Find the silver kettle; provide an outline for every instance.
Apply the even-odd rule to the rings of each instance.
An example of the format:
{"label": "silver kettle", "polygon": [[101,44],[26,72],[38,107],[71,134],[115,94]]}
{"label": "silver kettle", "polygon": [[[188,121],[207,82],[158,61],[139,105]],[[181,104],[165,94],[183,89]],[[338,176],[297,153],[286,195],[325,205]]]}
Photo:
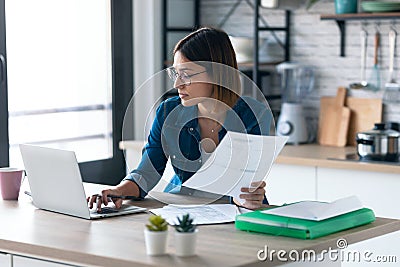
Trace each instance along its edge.
{"label": "silver kettle", "polygon": [[399,161],[399,144],[400,132],[390,129],[386,129],[386,123],[375,123],[374,129],[363,132],[356,133],[357,152],[361,159],[369,160],[386,161],[396,162]]}

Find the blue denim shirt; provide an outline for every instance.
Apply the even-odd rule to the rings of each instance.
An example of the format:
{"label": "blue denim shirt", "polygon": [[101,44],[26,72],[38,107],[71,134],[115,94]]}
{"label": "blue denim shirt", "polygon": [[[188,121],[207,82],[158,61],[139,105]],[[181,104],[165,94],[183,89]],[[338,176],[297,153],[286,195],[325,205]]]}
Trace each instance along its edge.
{"label": "blue denim shirt", "polygon": [[[200,143],[201,139],[200,134],[200,130],[197,117],[198,115],[197,105],[188,107],[183,106],[179,97],[174,97],[163,101],[157,109],[156,115],[149,135],[147,144],[143,148],[141,161],[137,168],[125,177],[124,180],[130,180],[136,183],[140,189],[140,197],[144,198],[149,191],[159,182],[167,164],[168,158],[170,158],[175,174],[164,191],[174,193],[180,191],[181,184],[187,180],[201,167],[202,163]],[[225,120],[221,129],[218,134],[220,142],[228,130],[230,131],[261,135],[268,135],[269,133],[272,116],[270,109],[264,104],[250,97],[242,97],[237,102],[234,107],[227,112]]]}

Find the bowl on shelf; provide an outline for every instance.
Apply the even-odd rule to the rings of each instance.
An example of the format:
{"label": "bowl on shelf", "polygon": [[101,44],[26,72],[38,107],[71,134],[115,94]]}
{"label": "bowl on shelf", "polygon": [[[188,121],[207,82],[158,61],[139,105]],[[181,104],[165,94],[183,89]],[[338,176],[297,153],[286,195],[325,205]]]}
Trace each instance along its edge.
{"label": "bowl on shelf", "polygon": [[[240,63],[251,62],[253,61],[254,45],[254,40],[252,37],[236,36],[229,36],[231,42],[236,54],[237,62]],[[267,38],[259,38],[259,62],[267,62],[278,61],[283,59],[283,54],[284,50],[279,45],[279,44]]]}
{"label": "bowl on shelf", "polygon": [[[236,36],[229,36],[230,39],[233,47],[235,51],[238,63],[248,62],[252,61],[253,57],[254,45],[254,40],[252,37]],[[262,44],[263,40],[259,38],[259,48]]]}
{"label": "bowl on shelf", "polygon": [[368,12],[388,12],[399,11],[400,9],[400,2],[396,1],[363,1],[361,4],[363,11]]}

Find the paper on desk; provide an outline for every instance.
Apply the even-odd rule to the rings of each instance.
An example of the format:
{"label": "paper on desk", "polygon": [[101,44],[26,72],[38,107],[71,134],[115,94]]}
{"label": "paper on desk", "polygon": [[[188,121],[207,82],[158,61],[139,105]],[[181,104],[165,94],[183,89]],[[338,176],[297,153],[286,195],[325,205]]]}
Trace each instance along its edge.
{"label": "paper on desk", "polygon": [[242,187],[249,187],[251,182],[265,180],[274,161],[282,149],[288,138],[280,136],[268,136],[254,135],[232,132],[228,131],[223,139],[216,149],[200,169],[188,180],[182,185],[195,189],[223,195],[229,195],[240,201],[239,197]]}
{"label": "paper on desk", "polygon": [[[226,223],[235,221],[235,218],[238,213],[238,209],[235,205],[229,204],[212,204],[208,205],[168,205],[161,208],[148,210],[156,215],[161,215],[170,225],[174,225],[178,223],[177,218],[188,213],[194,219],[193,223],[198,225],[201,224],[211,224]],[[241,214],[246,211],[240,210]]]}
{"label": "paper on desk", "polygon": [[307,201],[303,201],[268,210],[262,211],[263,213],[295,218],[305,219],[310,220],[318,221],[326,219],[343,214],[363,208],[363,206],[359,199],[355,196],[348,197],[342,198],[332,202]]}

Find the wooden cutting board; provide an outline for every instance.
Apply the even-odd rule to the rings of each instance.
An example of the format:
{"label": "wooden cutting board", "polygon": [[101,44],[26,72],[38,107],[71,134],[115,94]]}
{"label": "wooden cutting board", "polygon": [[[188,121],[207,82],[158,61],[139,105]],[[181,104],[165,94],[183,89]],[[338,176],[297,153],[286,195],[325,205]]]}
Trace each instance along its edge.
{"label": "wooden cutting board", "polygon": [[348,130],[350,119],[350,109],[344,106],[345,102],[346,94],[346,88],[339,86],[336,97],[321,97],[320,104],[319,124],[318,131],[318,143],[322,145],[331,146],[335,146],[342,147],[346,145],[348,136]]}
{"label": "wooden cutting board", "polygon": [[[347,145],[355,146],[356,144],[355,140],[357,132],[361,132],[363,131],[370,130],[374,127],[374,123],[381,122],[382,120],[382,99],[378,98],[363,98],[347,97],[345,100],[345,104],[350,110],[350,117],[348,131],[346,139],[347,139]],[[328,112],[326,107],[330,106],[335,104],[335,97],[321,97],[320,121],[319,126],[319,132],[320,134],[321,123],[325,123],[322,118],[322,113]],[[318,142],[320,143],[318,137]]]}
{"label": "wooden cutting board", "polygon": [[349,129],[347,139],[347,144],[352,146],[356,145],[356,136],[357,132],[360,132],[373,129],[375,123],[382,122],[382,99],[378,98],[360,98],[348,97],[345,102],[345,105],[350,108],[351,112]]}

